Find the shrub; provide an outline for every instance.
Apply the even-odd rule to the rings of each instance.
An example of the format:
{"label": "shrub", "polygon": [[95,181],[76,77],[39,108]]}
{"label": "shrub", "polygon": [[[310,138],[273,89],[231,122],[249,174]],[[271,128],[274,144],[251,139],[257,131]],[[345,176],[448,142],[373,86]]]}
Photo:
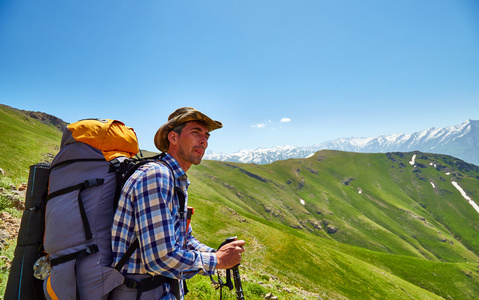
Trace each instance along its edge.
{"label": "shrub", "polygon": [[251,283],[246,286],[244,290],[246,294],[249,294],[257,296],[263,296],[266,292],[266,290],[260,285],[255,283]]}

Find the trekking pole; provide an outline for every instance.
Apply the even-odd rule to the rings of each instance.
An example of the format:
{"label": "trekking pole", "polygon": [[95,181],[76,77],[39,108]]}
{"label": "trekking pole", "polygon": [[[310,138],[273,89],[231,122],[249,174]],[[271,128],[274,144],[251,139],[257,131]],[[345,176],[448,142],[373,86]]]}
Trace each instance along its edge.
{"label": "trekking pole", "polygon": [[[222,285],[224,285],[228,286],[231,290],[233,288],[233,284],[231,281],[231,276],[229,272],[232,270],[233,271],[234,287],[235,287],[237,300],[245,300],[239,271],[239,265],[241,264],[239,264],[227,270],[227,283]],[[236,240],[236,237],[229,237],[231,238],[227,238],[219,247],[218,250],[223,246]],[[219,280],[221,286],[222,282],[218,275],[218,282]]]}
{"label": "trekking pole", "polygon": [[234,283],[236,291],[237,300],[245,300],[241,282],[241,278],[239,272],[239,265],[236,266],[232,268],[233,273]]}

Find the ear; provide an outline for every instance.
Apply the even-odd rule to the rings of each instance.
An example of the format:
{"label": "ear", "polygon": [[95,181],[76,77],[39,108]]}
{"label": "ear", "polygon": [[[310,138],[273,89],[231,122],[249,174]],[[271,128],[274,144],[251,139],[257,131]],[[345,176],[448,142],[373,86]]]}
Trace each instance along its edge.
{"label": "ear", "polygon": [[172,131],[171,130],[168,134],[168,139],[170,143],[170,145],[176,145],[178,140],[178,134],[176,132]]}

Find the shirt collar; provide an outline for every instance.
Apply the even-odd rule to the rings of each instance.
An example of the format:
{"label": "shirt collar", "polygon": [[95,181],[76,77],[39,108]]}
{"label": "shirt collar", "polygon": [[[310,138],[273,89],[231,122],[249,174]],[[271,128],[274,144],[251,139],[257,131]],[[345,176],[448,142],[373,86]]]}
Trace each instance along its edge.
{"label": "shirt collar", "polygon": [[180,178],[183,177],[187,180],[187,176],[185,171],[184,171],[176,160],[176,159],[171,156],[170,154],[166,153],[166,155],[161,160],[169,165],[173,171],[173,175],[175,179],[175,180]]}

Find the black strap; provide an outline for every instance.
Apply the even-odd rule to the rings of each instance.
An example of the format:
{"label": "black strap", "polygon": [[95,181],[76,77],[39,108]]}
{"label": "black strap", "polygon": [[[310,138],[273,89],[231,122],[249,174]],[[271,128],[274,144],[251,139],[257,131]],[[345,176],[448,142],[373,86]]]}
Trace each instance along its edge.
{"label": "black strap", "polygon": [[167,281],[167,277],[156,275],[158,276],[153,276],[142,279],[140,281],[136,281],[132,279],[129,279],[125,278],[124,283],[128,288],[137,289],[142,292],[144,292],[152,290],[162,285]]}
{"label": "black strap", "polygon": [[125,183],[128,178],[127,175],[129,170],[136,167],[135,166],[134,160],[130,159],[125,159],[121,162],[116,158],[110,162],[110,172],[115,172],[116,180],[116,185],[114,198],[113,203],[113,211],[115,211],[117,207],[121,193],[121,191]]}
{"label": "black strap", "polygon": [[55,197],[81,189],[84,183],[81,183],[79,184],[65,188],[59,190],[51,193],[47,196],[47,202],[51,199]]}
{"label": "black strap", "polygon": [[[144,165],[151,162],[160,163],[167,167],[170,171],[171,174],[174,178],[174,172],[170,165],[162,160],[166,155],[166,153],[160,153],[162,154],[151,157],[145,158],[140,159],[134,166],[129,169],[123,177],[122,182],[120,186],[120,191],[125,184],[127,179],[132,176],[134,172]],[[185,194],[181,188],[175,185],[175,193],[177,193],[180,207],[179,214],[180,219],[184,219],[185,209],[185,204],[186,198]],[[118,196],[119,199],[119,193]]]}
{"label": "black strap", "polygon": [[[86,185],[81,188],[79,193],[78,196],[78,201],[80,212],[85,233],[85,237],[87,241],[88,240],[92,239],[92,234],[90,226],[86,212],[81,195],[82,195],[82,191],[89,187],[93,186],[95,185]],[[97,185],[103,184],[104,180],[102,179],[97,179]]]}
{"label": "black strap", "polygon": [[155,275],[157,276],[153,276],[141,279],[140,281],[136,281],[132,279],[125,278],[124,283],[126,287],[133,289],[137,289],[137,295],[136,299],[139,300],[143,292],[146,292],[152,290],[161,286],[165,283],[169,283],[171,289],[177,300],[181,299],[180,298],[179,281],[176,279],[160,275]]}
{"label": "black strap", "polygon": [[123,180],[121,185],[123,186],[128,178],[131,177],[136,170],[143,165],[152,162],[158,162],[158,161],[162,162],[162,158],[164,158],[166,154],[164,153],[160,153],[162,154],[146,158],[141,158],[136,162],[134,166],[129,169],[124,176],[124,180]]}
{"label": "black strap", "polygon": [[139,248],[139,241],[136,237],[132,244],[131,242],[129,247],[118,263],[116,264],[114,268],[119,271],[122,269],[125,264],[129,259],[134,252]]}
{"label": "black strap", "polygon": [[[180,298],[179,284],[177,279],[175,279],[160,275],[156,275],[156,276],[145,278],[138,282],[131,279],[125,278],[124,284],[130,288],[134,288],[138,289],[137,299],[140,299],[142,293],[153,289],[158,287],[162,285],[166,282],[168,282],[177,300],[181,299]],[[139,248],[139,241],[137,237],[130,245],[127,250],[118,263],[113,267],[118,271],[120,271],[129,259],[134,252]],[[188,291],[185,283],[185,295]]]}
{"label": "black strap", "polygon": [[[125,278],[124,283],[126,287],[134,289],[138,289],[137,296],[136,300],[139,300],[143,292],[149,291],[154,289],[168,282],[173,293],[178,300],[180,299],[179,283],[177,279],[171,278],[161,275],[155,275],[157,276],[148,277],[141,280],[139,282],[132,279]],[[129,259],[136,249],[139,248],[139,241],[136,237],[133,243],[129,247],[118,263],[113,267],[117,270],[120,271],[124,265]],[[186,294],[187,289],[184,293]]]}
{"label": "black strap", "polygon": [[89,246],[85,249],[69,254],[53,259],[50,260],[51,265],[54,266],[73,260],[92,254],[98,252],[99,250],[98,246],[95,244]]}
{"label": "black strap", "polygon": [[231,290],[232,290],[234,286],[232,281],[231,278],[231,269],[227,269],[226,276],[226,286]]}
{"label": "black strap", "polygon": [[175,193],[177,194],[179,202],[180,209],[179,210],[179,217],[180,219],[184,219],[185,210],[185,206],[186,198],[185,194],[181,188],[175,186]]}
{"label": "black strap", "polygon": [[62,189],[59,190],[52,193],[47,196],[47,203],[51,199],[58,196],[77,190],[79,190],[78,197],[77,199],[84,229],[86,241],[92,239],[92,234],[89,222],[86,213],[81,195],[83,190],[87,189],[87,188],[101,185],[104,183],[104,179],[100,178],[90,179],[83,182],[79,184]]}
{"label": "black strap", "polygon": [[[135,238],[128,248],[124,255],[121,257],[120,261],[116,264],[114,268],[119,271],[120,271],[133,254],[139,247],[139,242],[138,238]],[[180,210],[179,214],[180,216],[180,220],[184,218],[185,196],[183,192],[180,188],[175,188],[175,190],[178,194],[178,196],[180,204]]]}
{"label": "black strap", "polygon": [[[175,192],[178,196],[179,204],[180,207],[179,212],[179,217],[180,219],[184,219],[185,209],[186,196],[182,189],[179,187],[175,185]],[[161,160],[164,156],[164,155],[160,158],[159,162],[166,166],[170,171],[170,172],[174,180],[174,172],[171,166],[165,162]]]}
{"label": "black strap", "polygon": [[[92,234],[89,222],[86,213],[81,195],[81,192],[87,188],[104,184],[104,179],[98,178],[96,179],[90,179],[76,185],[64,188],[49,194],[46,199],[47,202],[53,198],[64,194],[79,190],[78,199],[77,197],[80,212],[84,229],[86,241],[92,239]],[[78,162],[86,162],[107,161],[103,158],[81,158],[75,159],[67,160],[60,162],[50,167],[50,172],[55,168],[65,165]]]}
{"label": "black strap", "polygon": [[117,159],[111,160],[111,167],[116,173],[116,187],[114,200],[113,205],[114,210],[116,210],[118,204],[122,189],[126,182],[133,174],[137,170],[143,165],[150,162],[156,162],[167,154],[162,153],[162,154],[150,157],[145,158],[133,159],[126,159],[120,163]]}
{"label": "black strap", "polygon": [[50,193],[47,197],[47,201],[55,197],[77,190],[85,189],[86,188],[103,184],[104,180],[105,179],[96,178],[98,179],[90,179],[76,185],[64,188],[54,192]]}

